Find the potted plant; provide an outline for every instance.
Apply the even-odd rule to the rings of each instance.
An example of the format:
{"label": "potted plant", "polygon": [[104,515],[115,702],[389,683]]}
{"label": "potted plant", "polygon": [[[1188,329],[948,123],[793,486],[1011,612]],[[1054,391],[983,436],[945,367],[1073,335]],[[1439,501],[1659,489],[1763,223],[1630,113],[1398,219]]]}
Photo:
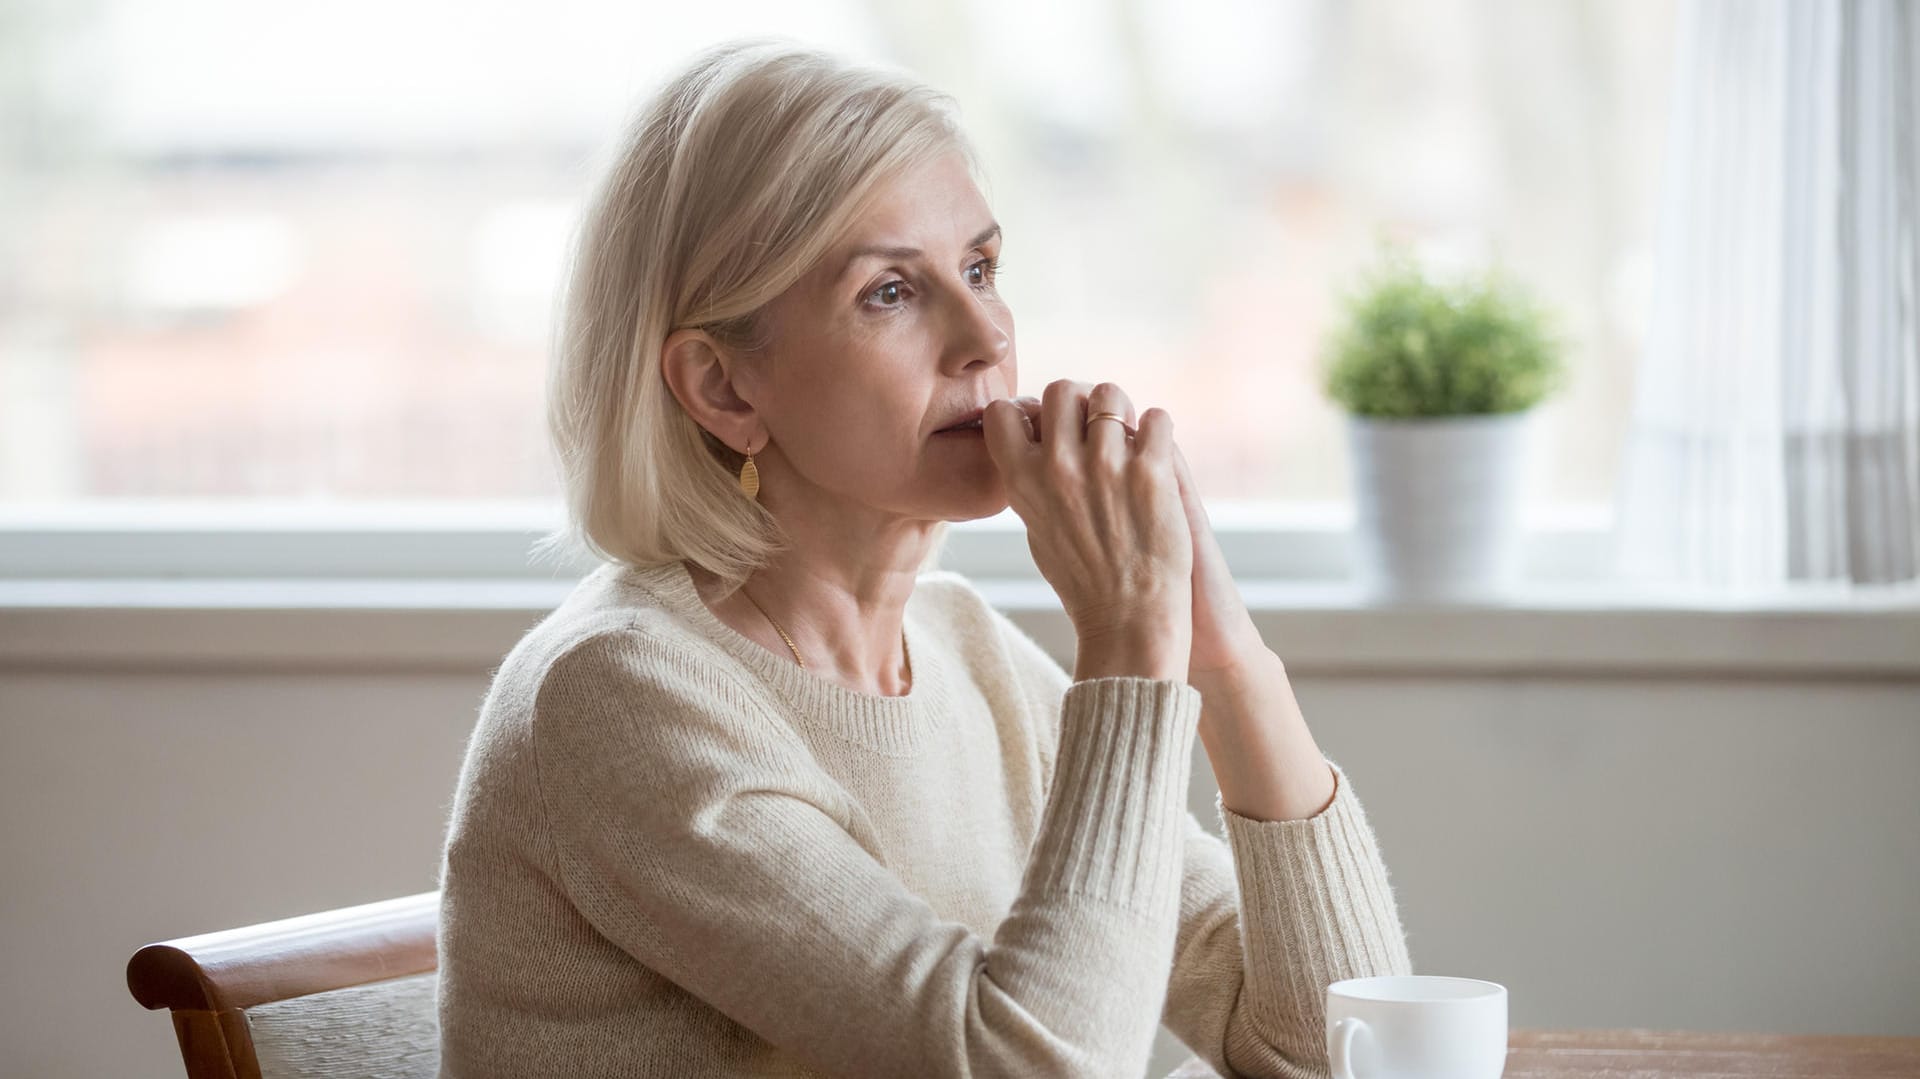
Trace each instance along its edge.
{"label": "potted plant", "polygon": [[1515,283],[1495,270],[1443,280],[1424,272],[1404,252],[1388,251],[1346,299],[1344,318],[1326,342],[1325,391],[1347,414],[1355,496],[1354,567],[1363,590],[1375,601],[1460,602],[1498,598],[1516,574],[1519,536],[1518,510],[1533,407],[1560,387],[1565,370],[1547,312]]}

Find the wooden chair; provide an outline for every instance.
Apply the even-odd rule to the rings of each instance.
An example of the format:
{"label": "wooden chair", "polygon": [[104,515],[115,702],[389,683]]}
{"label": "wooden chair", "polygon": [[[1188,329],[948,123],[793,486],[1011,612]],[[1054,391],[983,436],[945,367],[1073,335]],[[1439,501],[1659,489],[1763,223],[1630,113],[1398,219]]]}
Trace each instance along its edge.
{"label": "wooden chair", "polygon": [[132,995],[148,1009],[169,1008],[189,1079],[341,1079],[348,1076],[436,1077],[438,1070],[435,946],[439,899],[437,891],[148,945],[130,959],[126,975]]}
{"label": "wooden chair", "polygon": [[[135,952],[126,972],[132,995],[148,1009],[169,1008],[189,1079],[357,1079],[367,1076],[437,1079],[436,941],[438,891],[148,945]],[[1194,1057],[1167,1079],[1217,1079],[1216,1074]]]}

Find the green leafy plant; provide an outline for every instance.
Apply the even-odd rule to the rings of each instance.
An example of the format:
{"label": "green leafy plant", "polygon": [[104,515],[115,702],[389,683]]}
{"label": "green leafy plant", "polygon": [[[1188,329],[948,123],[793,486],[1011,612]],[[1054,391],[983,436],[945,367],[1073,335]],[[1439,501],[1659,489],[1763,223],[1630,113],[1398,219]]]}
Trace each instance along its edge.
{"label": "green leafy plant", "polygon": [[1385,418],[1409,418],[1515,412],[1529,408],[1559,388],[1566,373],[1550,315],[1517,284],[1495,270],[1445,283],[1426,275],[1402,252],[1390,250],[1361,278],[1360,287],[1345,298],[1345,318],[1326,343],[1325,389],[1330,398],[1355,415]]}

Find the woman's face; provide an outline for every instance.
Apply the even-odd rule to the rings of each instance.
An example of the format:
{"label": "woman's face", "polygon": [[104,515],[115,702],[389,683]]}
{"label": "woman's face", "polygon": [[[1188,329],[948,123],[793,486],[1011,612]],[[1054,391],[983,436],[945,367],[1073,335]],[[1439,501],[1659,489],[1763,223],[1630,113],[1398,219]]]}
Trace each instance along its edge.
{"label": "woman's face", "polygon": [[[767,313],[767,350],[740,369],[741,393],[757,410],[779,461],[758,458],[768,490],[782,483],[834,513],[870,508],[886,516],[931,520],[964,520],[994,515],[1007,507],[1007,497],[981,432],[935,433],[995,398],[1015,396],[1017,383],[1013,316],[997,290],[995,266],[1001,247],[1001,232],[958,153],[937,158],[894,179],[815,268],[773,302]],[[804,503],[779,499],[769,505],[796,508]]]}

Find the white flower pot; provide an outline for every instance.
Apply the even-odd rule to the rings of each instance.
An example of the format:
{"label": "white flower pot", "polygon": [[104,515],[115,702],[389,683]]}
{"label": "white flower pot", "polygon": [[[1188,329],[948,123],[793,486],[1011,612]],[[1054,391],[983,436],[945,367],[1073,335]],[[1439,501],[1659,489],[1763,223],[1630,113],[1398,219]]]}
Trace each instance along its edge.
{"label": "white flower pot", "polygon": [[1509,592],[1519,567],[1519,510],[1532,411],[1513,413],[1409,419],[1383,419],[1348,416],[1355,505],[1353,548],[1355,577],[1367,598],[1383,602],[1468,602],[1497,599]]}

